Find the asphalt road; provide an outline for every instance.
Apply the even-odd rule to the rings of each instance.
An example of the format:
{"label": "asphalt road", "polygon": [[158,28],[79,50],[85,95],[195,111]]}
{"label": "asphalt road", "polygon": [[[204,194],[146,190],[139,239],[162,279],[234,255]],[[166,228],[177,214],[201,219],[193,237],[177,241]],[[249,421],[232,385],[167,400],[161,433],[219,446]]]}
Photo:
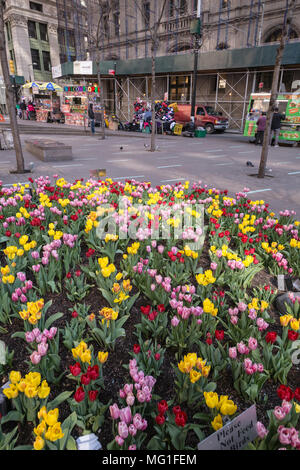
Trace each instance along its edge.
{"label": "asphalt road", "polygon": [[[250,188],[249,197],[254,200],[263,200],[269,203],[274,211],[293,209],[300,215],[300,147],[281,146],[278,148],[270,147],[269,152],[266,176],[263,180],[256,177],[262,148],[250,143],[248,139],[239,134],[230,133],[209,135],[204,138],[189,138],[170,136],[159,136],[157,140],[157,152],[149,152],[150,138],[135,137],[131,132],[127,135],[109,136],[104,140],[99,140],[99,134],[95,136],[57,136],[57,141],[72,145],[74,160],[49,163],[42,162],[24,150],[26,167],[34,161],[33,177],[57,174],[64,177],[70,182],[78,178],[89,178],[93,169],[106,169],[107,176],[115,180],[135,179],[139,181],[151,181],[152,185],[174,184],[180,181],[201,181],[209,187],[229,190],[229,194],[233,195],[245,187]],[[26,182],[29,175],[11,175],[8,171],[16,165],[14,151],[0,151],[0,178],[5,185],[15,182]],[[22,142],[31,138],[47,138],[47,135],[21,135]],[[255,167],[247,167],[246,161],[251,161]],[[55,139],[54,135],[49,135],[49,139]]]}

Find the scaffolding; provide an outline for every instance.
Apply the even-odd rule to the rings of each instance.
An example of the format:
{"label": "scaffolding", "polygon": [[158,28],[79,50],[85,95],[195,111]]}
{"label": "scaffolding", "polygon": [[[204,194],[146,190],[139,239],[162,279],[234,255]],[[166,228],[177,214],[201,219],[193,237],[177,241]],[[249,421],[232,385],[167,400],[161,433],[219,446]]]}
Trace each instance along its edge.
{"label": "scaffolding", "polygon": [[[150,35],[145,21],[141,21],[142,13],[133,0],[124,0],[125,11],[122,11],[121,31],[117,33],[120,9],[119,1],[97,0],[57,0],[57,4],[65,10],[65,14],[59,16],[60,25],[64,22],[66,42],[65,47],[70,58],[70,31],[74,30],[76,55],[76,60],[85,60],[87,51],[84,37],[88,38],[88,49],[93,60],[100,56],[102,60],[117,60],[122,57],[128,59],[149,58],[149,41]],[[198,73],[199,84],[197,94],[197,102],[211,105],[228,117],[231,127],[242,130],[250,94],[254,90],[259,72],[246,70],[242,72],[227,72]],[[219,0],[215,15],[214,28],[216,35],[213,39],[215,45],[212,49],[219,50],[229,47],[228,41],[233,31],[241,31],[243,35],[238,47],[254,47],[261,44],[265,4],[264,0],[249,0],[248,17],[235,18],[231,1]],[[128,76],[103,79],[107,107],[123,121],[131,121],[133,114],[133,105],[137,98],[150,102],[151,76]],[[165,13],[158,32],[162,43],[166,45],[166,54],[177,54],[184,50],[192,49],[192,37],[189,33],[190,22],[195,16],[195,0],[184,3],[180,0],[170,0],[167,4]],[[169,92],[170,79],[174,74],[157,76],[157,99],[163,99],[164,95]],[[157,19],[161,2],[157,0],[150,0],[141,4],[149,3],[151,21]],[[190,95],[186,97],[185,102],[190,104],[193,77],[191,72],[183,74],[189,79]],[[96,27],[99,27],[100,41],[93,41]],[[221,88],[220,83],[226,83],[226,88]],[[287,11],[288,0],[283,5]],[[95,48],[95,44],[100,46],[99,52]],[[72,10],[71,18],[67,11]]]}

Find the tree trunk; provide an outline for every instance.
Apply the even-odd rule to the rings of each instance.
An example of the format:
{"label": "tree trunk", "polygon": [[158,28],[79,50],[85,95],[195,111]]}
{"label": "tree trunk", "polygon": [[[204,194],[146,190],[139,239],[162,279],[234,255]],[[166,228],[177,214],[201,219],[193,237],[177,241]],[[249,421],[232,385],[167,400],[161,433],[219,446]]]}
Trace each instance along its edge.
{"label": "tree trunk", "polygon": [[271,128],[272,119],[278,93],[278,86],[280,71],[281,63],[286,43],[288,38],[289,28],[293,12],[295,6],[296,0],[291,0],[287,13],[284,19],[280,44],[277,51],[274,69],[273,77],[270,100],[269,107],[267,113],[266,128],[264,133],[264,137],[260,163],[258,175],[258,178],[264,178],[265,174],[266,167],[268,155],[269,144]]}
{"label": "tree trunk", "polygon": [[13,137],[15,153],[16,153],[17,173],[25,173],[24,165],[24,161],[17,120],[16,111],[15,94],[11,84],[8,63],[6,48],[5,32],[4,25],[4,8],[2,0],[0,0],[0,59],[6,92],[6,102],[10,120],[10,124]]}
{"label": "tree trunk", "polygon": [[155,58],[155,38],[152,42],[151,52],[152,68],[152,74],[151,95],[151,100],[152,122],[151,143],[150,150],[152,152],[154,152],[156,148],[156,128],[155,109],[156,87],[156,79]]}
{"label": "tree trunk", "polygon": [[99,91],[98,92],[100,95],[101,116],[101,136],[102,140],[105,140],[105,129],[104,108],[103,91],[101,74],[100,65],[100,52],[98,48],[97,57],[97,75],[98,87]]}

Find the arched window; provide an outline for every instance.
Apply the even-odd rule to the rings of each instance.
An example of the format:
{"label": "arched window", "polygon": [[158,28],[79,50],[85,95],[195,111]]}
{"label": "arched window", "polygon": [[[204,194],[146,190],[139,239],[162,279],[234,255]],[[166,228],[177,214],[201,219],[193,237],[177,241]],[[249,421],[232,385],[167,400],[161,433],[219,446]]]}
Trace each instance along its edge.
{"label": "arched window", "polygon": [[[281,40],[282,30],[283,29],[276,29],[274,30],[266,36],[265,43],[278,42]],[[295,30],[291,28],[289,34],[289,39],[295,39],[299,37],[298,33]]]}
{"label": "arched window", "polygon": [[167,53],[175,53],[180,52],[189,51],[194,48],[193,47],[191,44],[177,44],[179,45],[174,45],[168,49]]}
{"label": "arched window", "polygon": [[222,50],[229,49],[230,46],[229,46],[227,42],[221,42],[217,45],[216,49],[218,50]]}

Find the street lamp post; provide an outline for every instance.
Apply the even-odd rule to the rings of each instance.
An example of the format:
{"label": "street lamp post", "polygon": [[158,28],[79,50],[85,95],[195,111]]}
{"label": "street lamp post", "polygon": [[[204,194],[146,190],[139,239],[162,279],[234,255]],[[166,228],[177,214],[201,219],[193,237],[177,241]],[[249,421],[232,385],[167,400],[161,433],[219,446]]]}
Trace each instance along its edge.
{"label": "street lamp post", "polygon": [[202,45],[202,31],[201,18],[200,20],[201,14],[201,0],[198,0],[197,11],[197,19],[193,20],[191,26],[191,33],[194,37],[194,61],[193,84],[192,98],[191,107],[191,120],[194,124],[195,120],[195,115],[196,97],[197,81],[198,59],[198,52]]}

